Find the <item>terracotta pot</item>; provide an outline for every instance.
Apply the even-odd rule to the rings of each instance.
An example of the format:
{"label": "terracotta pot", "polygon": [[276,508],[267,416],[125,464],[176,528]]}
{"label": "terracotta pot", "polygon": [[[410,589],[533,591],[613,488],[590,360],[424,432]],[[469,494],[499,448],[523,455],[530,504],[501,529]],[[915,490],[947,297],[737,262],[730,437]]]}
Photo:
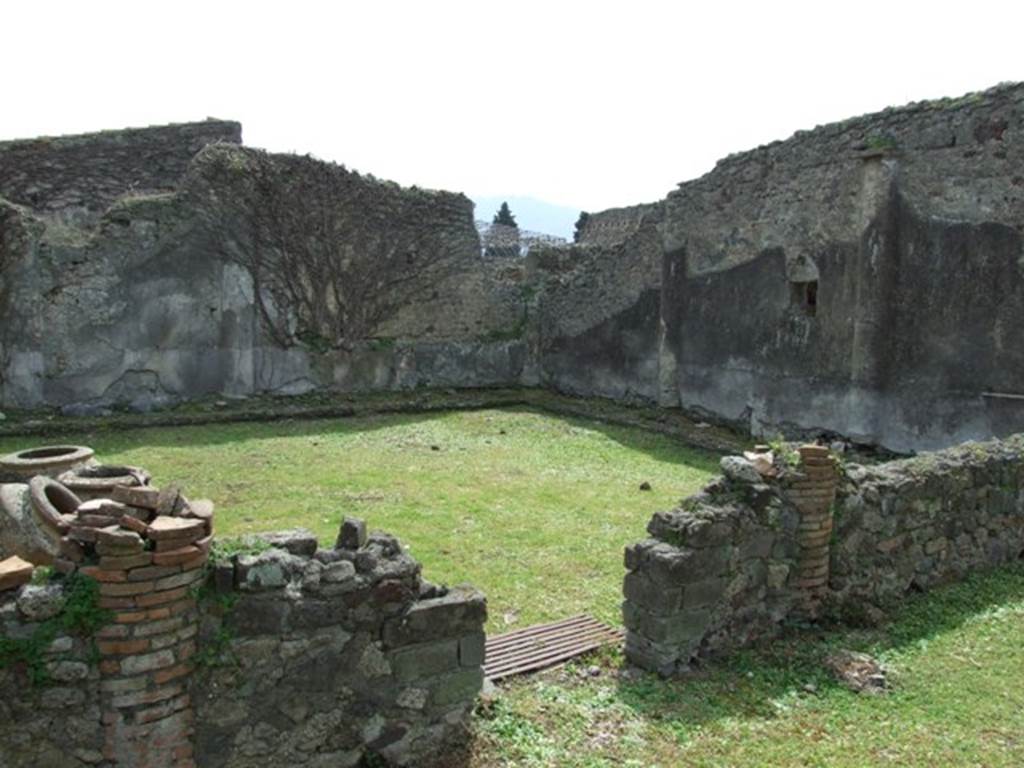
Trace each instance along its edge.
{"label": "terracotta pot", "polygon": [[59,548],[58,538],[52,530],[40,524],[33,506],[29,486],[21,483],[0,485],[0,559],[16,555],[34,564],[45,565],[51,564]]}
{"label": "terracotta pot", "polygon": [[57,445],[37,447],[0,457],[0,475],[16,482],[28,482],[33,476],[42,475],[54,478],[69,470],[94,464],[94,451],[90,448],[82,446]]}

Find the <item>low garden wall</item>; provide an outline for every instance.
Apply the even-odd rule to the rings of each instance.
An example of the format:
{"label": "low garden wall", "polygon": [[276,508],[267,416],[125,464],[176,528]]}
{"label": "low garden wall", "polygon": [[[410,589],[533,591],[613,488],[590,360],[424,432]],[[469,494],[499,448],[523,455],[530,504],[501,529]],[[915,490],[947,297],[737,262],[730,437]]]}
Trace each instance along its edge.
{"label": "low garden wall", "polygon": [[368,752],[397,765],[425,765],[463,727],[481,687],[486,609],[483,595],[472,588],[440,589],[421,580],[419,564],[403,552],[395,538],[377,533],[366,539],[358,522],[347,522],[335,550],[321,550],[311,535],[291,535],[265,553],[241,556],[216,568],[216,591],[205,602],[202,645],[210,650],[209,663],[197,682],[197,749],[204,766],[355,766]]}
{"label": "low garden wall", "polygon": [[[34,512],[57,547],[49,577],[15,555],[0,563],[0,764],[6,768],[69,766],[184,768],[191,766],[353,766],[370,757],[393,765],[425,765],[460,734],[483,682],[485,603],[483,595],[470,587],[444,588],[429,584],[395,538],[382,534],[367,535],[361,521],[345,520],[334,548],[320,548],[313,535],[303,531],[263,535],[247,543],[245,551],[221,552],[214,543],[212,503],[188,501],[176,487],[114,486],[111,497],[82,502],[56,480],[40,476],[32,479],[31,504],[55,503]],[[132,481],[148,484],[148,475],[135,473]]]}
{"label": "low garden wall", "polygon": [[814,619],[827,612],[840,616],[879,616],[905,594],[963,577],[970,571],[999,566],[1024,555],[1024,435],[1002,441],[972,443],[939,452],[873,466],[841,465],[822,448],[810,447],[786,454],[723,458],[723,476],[674,510],[655,514],[647,528],[651,537],[626,548],[623,616],[627,628],[626,654],[634,664],[667,675],[687,669],[695,659],[752,643],[777,633],[787,618]]}

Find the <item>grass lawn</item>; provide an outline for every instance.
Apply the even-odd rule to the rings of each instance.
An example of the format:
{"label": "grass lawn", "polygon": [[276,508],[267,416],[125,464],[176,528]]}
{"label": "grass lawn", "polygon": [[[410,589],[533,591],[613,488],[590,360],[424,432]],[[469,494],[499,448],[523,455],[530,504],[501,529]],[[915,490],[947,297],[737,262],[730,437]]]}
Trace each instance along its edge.
{"label": "grass lawn", "polygon": [[[220,536],[305,525],[330,545],[342,515],[355,515],[400,537],[423,564],[427,579],[475,583],[489,595],[492,632],[585,611],[618,623],[624,545],[641,537],[650,514],[698,488],[718,468],[716,456],[682,447],[671,438],[633,429],[510,409],[416,415],[390,415],[319,421],[234,424],[63,435],[62,440],[93,445],[103,461],[144,465],[158,484],[181,481],[191,497],[216,500]],[[626,669],[618,652],[607,652],[565,668],[504,684],[496,701],[479,712],[470,753],[450,756],[457,768],[599,768],[674,768],[678,766],[890,766],[1016,768],[1024,765],[1024,563],[908,600],[882,629],[805,629],[672,682]],[[893,689],[881,696],[855,695],[833,681],[822,661],[839,648],[871,652],[888,666]],[[5,452],[39,442],[3,438],[0,451]]]}
{"label": "grass lawn", "polygon": [[[505,686],[495,704],[478,717],[473,755],[452,764],[472,766],[670,768],[678,766],[809,766],[858,768],[877,766],[1018,768],[1024,764],[1024,567],[1023,563],[907,601],[890,626],[877,630],[802,631],[761,649],[734,656],[682,680],[667,682],[647,674],[631,675],[623,672],[617,653]],[[881,696],[851,693],[832,680],[822,661],[837,648],[870,652],[887,665],[893,690]],[[600,668],[599,676],[586,674],[592,664]]]}
{"label": "grass lawn", "polygon": [[[372,416],[331,420],[225,424],[61,435],[60,441],[91,445],[102,462],[138,464],[152,472],[157,486],[178,480],[191,498],[211,497],[216,503],[218,536],[305,526],[317,533],[323,545],[332,546],[343,514],[365,518],[370,527],[397,535],[423,565],[426,579],[451,584],[467,581],[485,590],[490,609],[489,631],[495,632],[584,612],[619,623],[623,546],[643,537],[652,512],[671,506],[700,487],[717,469],[717,456],[678,445],[672,438],[639,430],[537,413],[522,409]],[[0,454],[26,447],[39,440],[0,438]],[[642,482],[651,484],[651,492],[638,489]]]}

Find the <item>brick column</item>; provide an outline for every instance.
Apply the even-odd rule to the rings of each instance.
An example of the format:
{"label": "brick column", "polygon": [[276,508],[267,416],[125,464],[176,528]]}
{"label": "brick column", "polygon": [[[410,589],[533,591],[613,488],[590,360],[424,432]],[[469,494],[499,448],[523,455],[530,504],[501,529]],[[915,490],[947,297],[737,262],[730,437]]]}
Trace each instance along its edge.
{"label": "brick column", "polygon": [[800,557],[793,585],[802,596],[797,612],[808,618],[815,618],[819,616],[823,600],[828,591],[831,534],[833,527],[833,503],[835,499],[837,480],[836,463],[825,446],[806,445],[799,448],[801,462],[796,477],[787,484],[786,496],[799,512],[798,541],[800,548]]}
{"label": "brick column", "polygon": [[198,614],[194,591],[204,577],[212,531],[212,506],[207,501],[190,504],[174,490],[116,487],[113,500],[102,499],[83,503],[70,526],[69,538],[79,544],[82,556],[80,570],[100,583],[100,606],[112,611],[113,621],[98,632],[97,642],[100,658],[102,715],[105,735],[104,757],[119,768],[194,768],[192,704],[188,690],[197,648]]}

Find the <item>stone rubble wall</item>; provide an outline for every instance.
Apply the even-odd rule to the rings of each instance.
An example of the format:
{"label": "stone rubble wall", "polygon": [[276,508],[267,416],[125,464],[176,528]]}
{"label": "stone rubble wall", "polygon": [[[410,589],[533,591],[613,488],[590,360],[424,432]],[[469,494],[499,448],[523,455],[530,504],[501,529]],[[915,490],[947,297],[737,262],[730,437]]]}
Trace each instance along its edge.
{"label": "stone rubble wall", "polygon": [[201,122],[102,132],[73,136],[48,137],[0,142],[0,197],[40,213],[87,221],[96,218],[118,198],[126,194],[150,194],[175,190],[192,158],[206,145],[217,142],[241,143],[241,125],[236,122],[209,119]]}
{"label": "stone rubble wall", "polygon": [[805,449],[795,467],[776,459],[774,476],[764,476],[744,457],[723,458],[724,475],[673,511],[656,513],[647,529],[651,537],[626,548],[623,615],[627,631],[625,652],[632,663],[667,676],[687,669],[695,660],[751,644],[777,633],[786,618],[813,620],[825,615],[879,618],[909,593],[960,579],[975,571],[996,567],[1024,557],[1024,436],[976,444],[872,466],[832,467],[824,449]]}
{"label": "stone rubble wall", "polygon": [[[759,435],[816,435],[829,431],[901,451],[938,449],[963,440],[1002,437],[1024,430],[1024,401],[999,395],[1021,395],[1024,365],[1020,344],[1010,343],[1002,330],[1024,323],[1024,174],[1024,84],[1012,84],[959,98],[918,103],[796,133],[792,138],[729,157],[701,178],[682,183],[666,199],[663,231],[666,277],[662,300],[667,346],[675,360],[672,386],[675,404],[728,418]],[[808,299],[807,284],[815,285],[813,303]]]}
{"label": "stone rubble wall", "polygon": [[[0,764],[7,768],[94,766],[98,768],[189,768],[193,766],[355,766],[365,759],[381,759],[396,765],[428,765],[448,744],[461,738],[483,681],[485,597],[472,587],[438,587],[422,580],[419,566],[391,535],[367,534],[361,521],[345,520],[334,549],[322,549],[306,530],[264,534],[250,542],[251,554],[216,554],[212,503],[187,500],[176,486],[114,485],[108,497],[82,502],[55,479],[38,476],[29,485],[52,502],[40,514],[40,526],[52,528],[60,547],[52,567],[60,576],[43,586],[28,584],[33,567],[15,557],[0,564],[0,706]],[[58,623],[43,647],[19,651],[65,608],[70,578],[95,582],[101,625],[88,637],[70,636]]]}
{"label": "stone rubble wall", "polygon": [[230,637],[196,685],[198,750],[204,766],[353,766],[369,754],[398,765],[423,765],[462,731],[483,682],[485,601],[482,594],[469,587],[442,589],[423,582],[419,566],[390,535],[373,534],[360,546],[358,535],[330,550],[319,549],[313,536],[298,534],[279,542],[280,547],[217,565],[215,576],[219,596],[204,609],[203,639]]}
{"label": "stone rubble wall", "polygon": [[460,265],[456,273],[423,289],[420,299],[403,306],[370,337],[338,350],[303,344],[283,349],[269,338],[254,307],[252,278],[243,267],[222,257],[216,234],[199,223],[209,219],[203,198],[194,191],[206,154],[199,153],[173,191],[116,198],[94,223],[70,226],[0,200],[0,216],[6,231],[21,233],[0,243],[0,405],[7,407],[58,406],[73,414],[97,413],[115,404],[142,411],[208,395],[297,394],[323,388],[354,392],[434,386],[507,386],[519,383],[525,363],[523,336],[526,314],[522,265],[483,260],[472,218],[472,202],[459,194],[410,190],[350,172],[354,193],[367,212],[369,225],[424,208],[450,258]]}
{"label": "stone rubble wall", "polygon": [[908,593],[962,578],[974,570],[1001,565],[1024,556],[1024,435],[1005,440],[968,444],[943,451],[873,466],[849,466],[835,505],[836,533],[831,549],[832,572],[829,589],[840,602],[861,602],[883,608]]}
{"label": "stone rubble wall", "polygon": [[[1024,325],[1024,84],[1008,84],[960,98],[918,103],[817,128],[722,160],[710,173],[679,185],[664,201],[590,214],[575,246],[533,246],[526,258],[484,259],[467,197],[402,188],[364,176],[354,186],[370,211],[402,212],[411,200],[431,199],[417,214],[436,226],[437,239],[464,261],[454,275],[428,286],[373,334],[339,350],[274,345],[261,330],[248,273],[219,257],[217,239],[198,225],[209,212],[189,191],[192,165],[181,158],[207,141],[237,141],[237,123],[214,123],[0,144],[0,168],[15,176],[0,184],[0,407],[56,406],[93,414],[115,403],[142,410],[209,395],[294,394],[323,389],[357,392],[418,387],[547,386],[567,393],[655,403],[764,435],[818,436],[833,433],[900,451],[937,449],[961,440],[1004,437],[1024,429],[1024,356],[1010,329]],[[26,192],[35,170],[44,189],[38,202]],[[144,164],[153,177],[134,181],[134,163]]]}
{"label": "stone rubble wall", "polygon": [[[49,684],[35,687],[29,683],[24,672],[14,667],[0,668],[0,764],[8,768],[84,768],[88,766],[101,766],[105,763],[100,671],[93,657],[92,640],[59,631],[45,650],[44,658]],[[28,640],[38,631],[43,623],[56,617],[64,605],[66,593],[60,584],[28,585],[0,592],[0,643],[7,639]]]}
{"label": "stone rubble wall", "polygon": [[[578,244],[560,248],[537,249],[527,260],[535,293],[531,318],[532,349],[540,381],[558,391],[581,396],[601,396],[629,402],[656,402],[659,398],[660,363],[659,342],[660,311],[659,300],[662,278],[662,254],[659,230],[661,207],[654,205],[628,209],[627,224],[615,220],[605,229],[596,229]],[[588,220],[588,226],[599,227],[603,214],[596,214]]]}

